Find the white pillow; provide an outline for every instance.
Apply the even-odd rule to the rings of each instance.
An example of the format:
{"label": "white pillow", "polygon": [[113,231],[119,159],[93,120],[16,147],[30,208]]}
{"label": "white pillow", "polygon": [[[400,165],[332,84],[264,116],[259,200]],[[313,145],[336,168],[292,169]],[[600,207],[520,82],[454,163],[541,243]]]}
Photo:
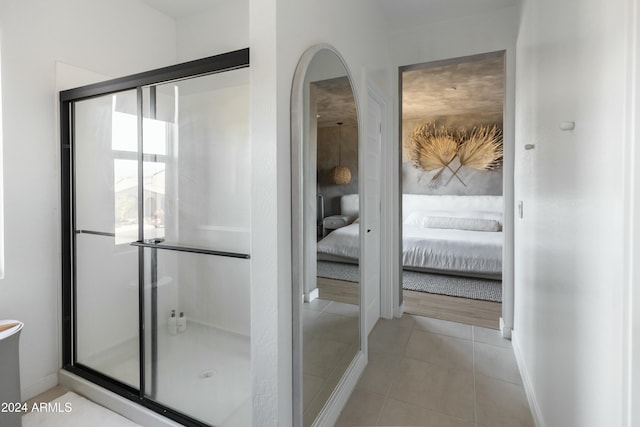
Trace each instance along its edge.
{"label": "white pillow", "polygon": [[502,227],[499,221],[492,219],[473,218],[453,217],[429,216],[424,219],[422,226],[426,228],[453,229],[473,231],[496,232],[501,231]]}
{"label": "white pillow", "polygon": [[425,227],[426,218],[433,217],[467,218],[484,219],[497,221],[502,227],[502,214],[498,212],[488,211],[463,211],[465,210],[455,211],[429,210],[422,211],[416,211],[409,214],[403,222],[403,224],[420,226]]}

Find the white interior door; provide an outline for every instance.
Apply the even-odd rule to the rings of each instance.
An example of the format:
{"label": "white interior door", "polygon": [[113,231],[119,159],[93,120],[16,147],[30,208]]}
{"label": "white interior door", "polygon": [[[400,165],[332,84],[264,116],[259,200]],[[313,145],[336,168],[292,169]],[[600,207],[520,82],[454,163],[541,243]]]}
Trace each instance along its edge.
{"label": "white interior door", "polygon": [[366,110],[365,129],[363,153],[364,189],[364,241],[362,279],[364,290],[364,307],[366,334],[368,335],[380,317],[380,250],[381,232],[380,228],[381,220],[380,216],[381,202],[381,129],[382,107],[368,90]]}

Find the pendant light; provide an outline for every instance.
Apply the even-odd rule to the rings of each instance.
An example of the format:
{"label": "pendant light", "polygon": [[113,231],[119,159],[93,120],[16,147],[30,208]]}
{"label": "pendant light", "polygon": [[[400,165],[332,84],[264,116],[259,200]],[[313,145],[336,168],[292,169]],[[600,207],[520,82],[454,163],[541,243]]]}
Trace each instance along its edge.
{"label": "pendant light", "polygon": [[338,122],[337,124],[339,127],[339,159],[338,166],[334,167],[330,172],[330,181],[337,185],[341,185],[348,184],[351,180],[351,171],[347,166],[343,166],[341,161],[342,143],[341,128],[344,122]]}

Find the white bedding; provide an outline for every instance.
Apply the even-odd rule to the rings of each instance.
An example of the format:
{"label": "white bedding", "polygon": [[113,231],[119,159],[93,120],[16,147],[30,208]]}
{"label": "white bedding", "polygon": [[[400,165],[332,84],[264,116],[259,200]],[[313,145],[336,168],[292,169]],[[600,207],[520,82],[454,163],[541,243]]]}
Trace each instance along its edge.
{"label": "white bedding", "polygon": [[[451,229],[428,228],[404,224],[403,229],[403,268],[421,271],[433,271],[464,275],[471,275],[494,278],[500,278],[502,270],[502,252],[503,232],[474,231]],[[355,223],[348,226],[335,230],[317,244],[318,259],[337,261],[356,262],[359,258],[359,224]]]}

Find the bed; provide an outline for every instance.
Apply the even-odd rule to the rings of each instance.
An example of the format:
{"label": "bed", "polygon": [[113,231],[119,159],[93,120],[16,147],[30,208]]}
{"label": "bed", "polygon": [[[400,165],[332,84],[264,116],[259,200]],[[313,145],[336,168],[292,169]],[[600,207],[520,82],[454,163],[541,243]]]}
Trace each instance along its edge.
{"label": "bed", "polygon": [[[502,272],[502,250],[503,244],[502,221],[503,202],[501,196],[463,196],[411,195],[405,194],[403,200],[403,268],[407,270],[493,279],[500,279]],[[318,260],[347,263],[357,263],[359,258],[359,224],[356,219],[353,223],[331,232],[317,244]],[[357,195],[343,196],[342,204],[350,208],[349,214],[354,215],[353,209],[357,204]]]}

